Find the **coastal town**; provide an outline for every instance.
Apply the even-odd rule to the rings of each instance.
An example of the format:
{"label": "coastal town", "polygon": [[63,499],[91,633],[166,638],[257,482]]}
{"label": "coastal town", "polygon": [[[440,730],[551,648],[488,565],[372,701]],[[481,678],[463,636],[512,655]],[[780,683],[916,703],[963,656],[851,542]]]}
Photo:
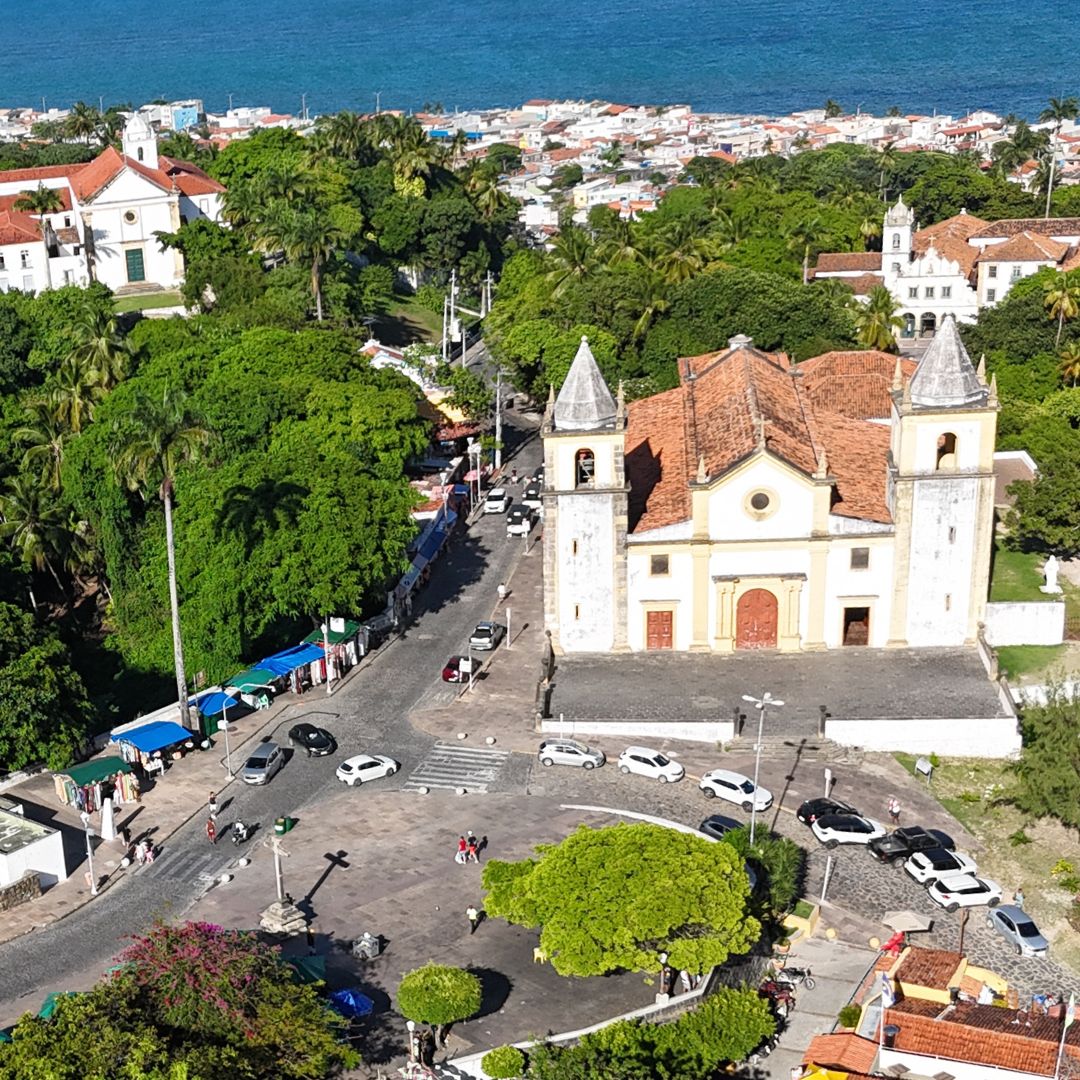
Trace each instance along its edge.
{"label": "coastal town", "polygon": [[1080,101],[1061,96],[1038,115],[868,113],[834,101],[783,116],[701,113],[688,105],[533,99],[511,109],[311,112],[162,99],[143,106],[0,107],[0,1031],[0,1080],[71,1076],[539,1080],[1069,1077],[1080,1074],[1080,765],[1072,748],[1080,734]]}

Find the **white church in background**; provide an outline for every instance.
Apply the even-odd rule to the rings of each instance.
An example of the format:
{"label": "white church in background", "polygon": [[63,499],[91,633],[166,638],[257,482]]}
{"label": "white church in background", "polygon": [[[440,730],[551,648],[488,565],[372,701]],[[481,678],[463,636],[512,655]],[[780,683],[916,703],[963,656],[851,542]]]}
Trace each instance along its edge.
{"label": "white church in background", "polygon": [[679,360],[681,383],[674,389],[628,404],[612,396],[584,339],[559,395],[549,403],[542,430],[545,463],[544,540],[545,620],[556,650],[563,653],[669,650],[723,653],[752,649],[794,651],[867,646],[956,646],[973,642],[985,615],[994,521],[993,457],[998,405],[995,385],[971,364],[952,318],[946,318],[918,365],[883,353],[830,353],[793,367],[785,355],[762,352],[747,338],[734,338],[723,352]]}
{"label": "white church in background", "polygon": [[[220,221],[223,186],[194,165],[159,154],[156,134],[142,116],[136,114],[125,124],[121,152],[110,146],[89,163],[6,171],[0,174],[0,291],[15,289],[35,293],[69,284],[84,285],[96,279],[119,294],[177,288],[184,280],[183,257],[173,249],[163,250],[154,233],[177,231],[183,222],[203,218]],[[40,186],[56,190],[61,202],[60,209],[41,215],[14,208],[20,197]]]}

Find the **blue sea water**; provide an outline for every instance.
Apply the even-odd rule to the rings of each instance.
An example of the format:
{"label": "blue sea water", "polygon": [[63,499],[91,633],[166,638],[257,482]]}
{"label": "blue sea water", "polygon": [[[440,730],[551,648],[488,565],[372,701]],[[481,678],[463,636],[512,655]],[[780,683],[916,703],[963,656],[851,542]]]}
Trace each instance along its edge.
{"label": "blue sea water", "polygon": [[698,109],[780,113],[837,99],[847,109],[962,112],[980,106],[1032,116],[1050,96],[1078,90],[1075,25],[1080,0],[601,0],[565,0],[561,3],[514,0],[22,0],[3,0],[0,24],[0,106],[41,102],[64,107],[76,99],[141,102],[155,98],[202,97],[211,110],[234,104],[269,104],[277,110],[298,112],[305,92],[309,110],[371,109],[380,91],[382,108],[413,108],[435,100],[450,108],[517,104],[531,97],[595,97],[628,102],[688,102]]}

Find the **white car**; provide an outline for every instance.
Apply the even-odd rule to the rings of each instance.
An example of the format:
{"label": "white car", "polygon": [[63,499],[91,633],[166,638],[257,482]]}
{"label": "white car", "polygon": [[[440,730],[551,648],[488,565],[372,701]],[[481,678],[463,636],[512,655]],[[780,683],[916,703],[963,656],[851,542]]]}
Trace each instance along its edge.
{"label": "white car", "polygon": [[955,874],[943,877],[933,882],[928,888],[928,896],[950,913],[961,907],[987,905],[994,908],[998,905],[1003,895],[1001,886],[992,880],[979,878],[970,874]]}
{"label": "white car", "polygon": [[340,764],[336,771],[337,778],[350,786],[365,783],[373,779],[391,776],[400,768],[399,763],[388,756],[360,754],[349,758]]}
{"label": "white car", "polygon": [[723,769],[716,769],[703,774],[699,786],[707,798],[719,798],[738,804],[747,812],[754,810],[760,812],[766,810],[772,805],[773,799],[771,792],[760,786],[755,790],[753,780],[743,774]]}
{"label": "white car", "polygon": [[681,781],[685,774],[685,768],[679,763],[671,760],[660,752],[639,746],[631,746],[622,752],[618,759],[618,767],[623,774],[634,773],[655,779],[662,783]]}
{"label": "white car", "polygon": [[493,488],[487,494],[484,505],[484,514],[504,514],[511,504],[511,497],[504,488]]}
{"label": "white car", "polygon": [[507,518],[506,530],[507,536],[526,536],[530,533],[534,520],[533,510],[522,505],[515,505],[511,509]]}
{"label": "white car", "polygon": [[961,852],[948,850],[941,848],[932,848],[927,850],[914,853],[904,863],[904,871],[917,882],[924,885],[946,876],[961,874],[974,875],[977,870],[977,865],[971,857]]}
{"label": "white car", "polygon": [[882,824],[871,819],[853,815],[827,814],[817,817],[811,824],[811,829],[819,841],[828,848],[833,848],[840,844],[869,844],[870,841],[886,834],[886,829]]}

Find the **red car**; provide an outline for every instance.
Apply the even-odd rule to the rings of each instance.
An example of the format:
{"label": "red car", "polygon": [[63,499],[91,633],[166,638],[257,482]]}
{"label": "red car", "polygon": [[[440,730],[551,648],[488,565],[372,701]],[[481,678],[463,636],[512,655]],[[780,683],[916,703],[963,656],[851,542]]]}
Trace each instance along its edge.
{"label": "red car", "polygon": [[[470,659],[466,656],[453,655],[449,658],[442,671],[442,680],[449,683],[460,683],[468,681],[470,673]],[[476,663],[475,659],[472,663]]]}

